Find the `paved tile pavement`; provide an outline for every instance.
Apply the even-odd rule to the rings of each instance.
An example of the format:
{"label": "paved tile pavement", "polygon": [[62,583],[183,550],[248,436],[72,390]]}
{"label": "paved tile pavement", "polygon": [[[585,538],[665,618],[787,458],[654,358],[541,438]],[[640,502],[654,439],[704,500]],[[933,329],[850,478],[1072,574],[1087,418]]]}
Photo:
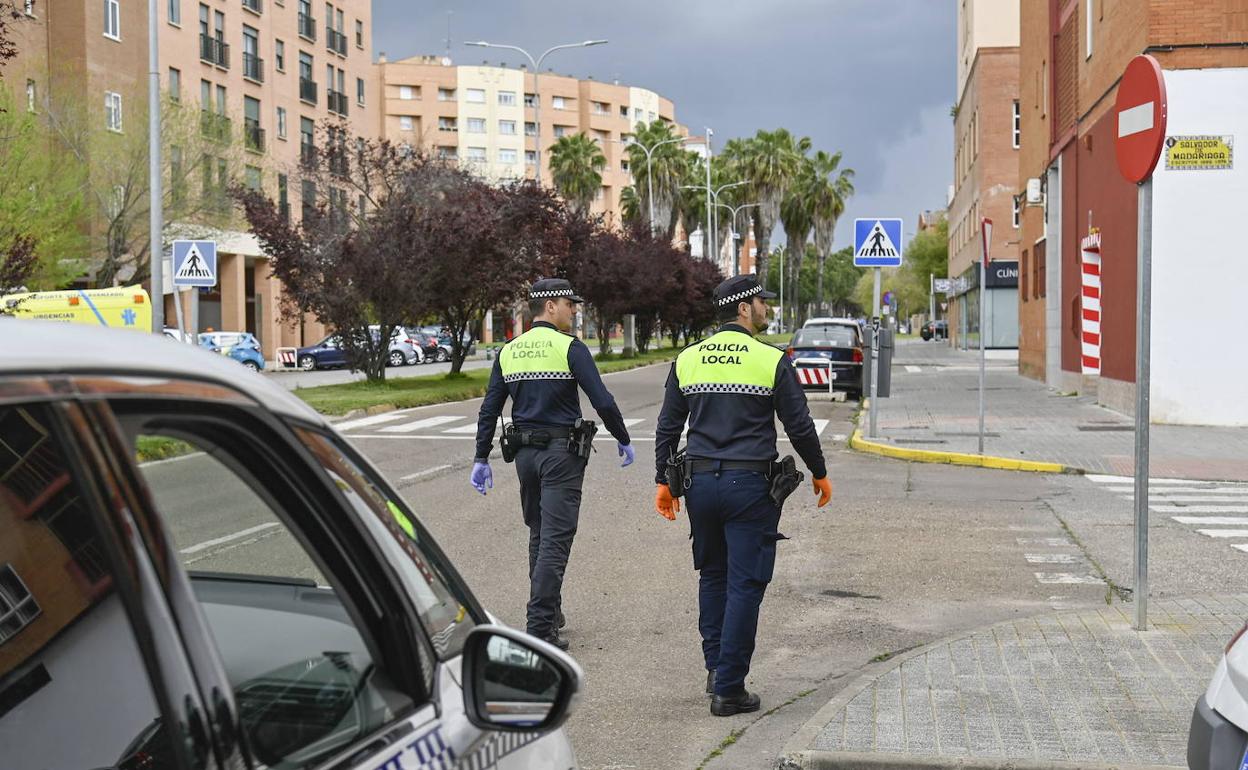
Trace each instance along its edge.
{"label": "paved tile pavement", "polygon": [[1184,766],[1187,736],[1193,707],[1206,688],[1226,643],[1248,615],[1248,594],[1229,597],[1155,601],[1150,607],[1150,631],[1134,632],[1129,606],[1115,605],[1006,622],[900,656],[899,663],[875,677],[852,685],[817,716],[817,734],[808,727],[798,735],[815,736],[810,744],[785,749],[898,755],[896,767],[906,766],[905,755],[920,757],[1147,764]]}
{"label": "paved tile pavement", "polygon": [[[1018,375],[1010,353],[992,350],[986,373],[985,454],[1057,463],[1095,473],[1132,475],[1134,464],[1134,419],[1097,405],[1092,398],[1059,394],[1044,384]],[[972,453],[978,452],[978,354],[954,350],[944,344],[904,341],[898,345],[890,398],[880,400],[879,440],[909,448]],[[1151,432],[1151,476],[1232,481],[1248,481],[1248,428],[1153,425]]]}

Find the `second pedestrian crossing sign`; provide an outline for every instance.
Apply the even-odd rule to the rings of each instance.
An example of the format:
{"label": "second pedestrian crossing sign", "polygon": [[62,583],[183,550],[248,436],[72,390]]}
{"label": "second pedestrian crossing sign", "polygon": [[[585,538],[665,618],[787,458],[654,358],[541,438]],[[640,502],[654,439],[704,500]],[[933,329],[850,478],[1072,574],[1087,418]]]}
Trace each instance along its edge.
{"label": "second pedestrian crossing sign", "polygon": [[854,222],[854,265],[861,267],[899,267],[902,263],[902,252],[900,246],[902,239],[902,218],[857,218]]}
{"label": "second pedestrian crossing sign", "polygon": [[214,287],[217,282],[217,245],[215,241],[207,240],[175,240],[172,245],[173,285],[180,287]]}

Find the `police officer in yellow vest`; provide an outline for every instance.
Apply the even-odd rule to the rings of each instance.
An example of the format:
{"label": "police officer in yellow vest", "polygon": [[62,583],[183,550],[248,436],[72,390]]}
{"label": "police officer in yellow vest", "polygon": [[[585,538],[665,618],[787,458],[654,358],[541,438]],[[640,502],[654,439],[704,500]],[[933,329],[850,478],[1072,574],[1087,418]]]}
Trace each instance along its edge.
{"label": "police officer in yellow vest", "polygon": [[781,350],[753,338],[767,327],[768,300],[777,295],[763,290],[752,275],[730,278],[719,285],[714,295],[722,327],[713,336],[684,350],[671,369],[656,432],[656,509],[670,521],[681,508],[668,485],[667,469],[688,419],[686,501],[690,520],[694,566],[699,572],[699,629],[702,637],[711,713],[720,717],[760,709],[760,699],[743,687],[754,649],[759,607],[774,570],[780,510],[769,495],[777,457],[775,418],[779,418],[792,445],[811,472],[820,508],[829,502],[832,492],[819,439],[796,374]]}
{"label": "police officer in yellow vest", "polygon": [[558,632],[565,625],[561,608],[561,587],[578,519],[591,430],[586,434],[577,387],[584,391],[610,434],[617,440],[623,468],[636,459],[622,415],[603,383],[587,345],[571,335],[576,308],[583,301],[564,279],[541,279],[530,286],[529,301],[534,320],[532,328],[503,346],[493,368],[488,388],[480,410],[471,483],[483,495],[493,484],[489,460],[495,428],[508,395],[513,399],[512,423],[504,437],[504,455],[512,445],[519,478],[524,520],[529,529],[530,598],[527,608],[527,632],[567,650],[569,644]]}

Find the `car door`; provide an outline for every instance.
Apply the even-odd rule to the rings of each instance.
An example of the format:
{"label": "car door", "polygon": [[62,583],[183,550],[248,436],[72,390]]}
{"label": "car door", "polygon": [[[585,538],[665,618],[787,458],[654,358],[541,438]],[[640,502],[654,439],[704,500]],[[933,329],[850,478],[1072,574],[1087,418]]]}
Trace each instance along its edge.
{"label": "car door", "polygon": [[[94,405],[93,420],[112,429],[117,455],[125,460],[149,537],[148,551],[164,555],[169,593],[181,598],[174,604],[181,628],[201,641],[191,657],[220,718],[212,724],[218,744],[237,744],[253,768],[376,767],[378,756],[398,744],[418,746],[424,756],[450,756],[467,748],[474,735],[453,742],[445,735],[435,702],[438,657],[416,610],[401,590],[385,554],[340,497],[338,483],[327,476],[294,434],[272,415],[231,390],[187,383],[169,383],[188,397],[169,399],[114,394]],[[142,462],[143,451],[160,444],[168,455],[171,442],[181,442],[177,456],[162,462]]]}
{"label": "car door", "polygon": [[51,384],[34,379],[0,378],[0,748],[0,763],[8,770],[35,770],[43,768],[115,768],[127,770],[220,770],[204,706],[170,612],[139,540],[136,523],[120,497],[118,487],[82,407],[62,393],[53,397]]}
{"label": "car door", "polygon": [[324,366],[334,367],[346,365],[346,355],[337,336],[330,336],[321,345],[321,349],[317,355],[319,365]]}

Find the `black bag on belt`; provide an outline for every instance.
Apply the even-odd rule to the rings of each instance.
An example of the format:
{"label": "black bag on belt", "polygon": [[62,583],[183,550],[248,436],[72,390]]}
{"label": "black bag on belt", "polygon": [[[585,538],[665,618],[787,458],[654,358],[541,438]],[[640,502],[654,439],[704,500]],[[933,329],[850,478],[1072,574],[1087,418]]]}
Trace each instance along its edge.
{"label": "black bag on belt", "polygon": [[687,460],[687,449],[682,449],[668,459],[665,470],[665,474],[671,496],[675,499],[682,497],[691,482]]}
{"label": "black bag on belt", "polygon": [[769,495],[776,507],[781,509],[786,498],[800,486],[804,478],[804,474],[797,470],[794,458],[790,455],[783,458],[777,462],[773,463]]}

